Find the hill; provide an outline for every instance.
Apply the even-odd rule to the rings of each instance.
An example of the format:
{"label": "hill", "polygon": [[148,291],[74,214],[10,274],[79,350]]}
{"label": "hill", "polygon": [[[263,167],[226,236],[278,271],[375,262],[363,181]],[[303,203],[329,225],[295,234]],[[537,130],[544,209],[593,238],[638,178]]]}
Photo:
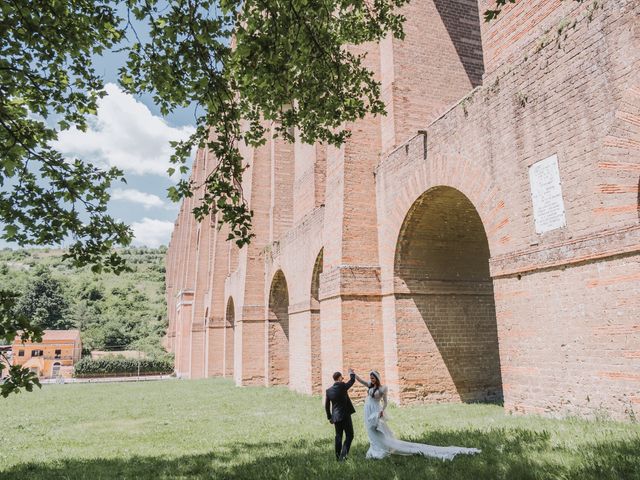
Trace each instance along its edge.
{"label": "hill", "polygon": [[[9,289],[21,293],[21,304],[38,302],[43,293],[34,290],[35,282],[49,282],[53,288],[60,290],[61,298],[57,298],[57,304],[62,304],[62,324],[81,329],[84,350],[98,350],[139,349],[155,355],[162,354],[161,340],[167,329],[167,320],[165,298],[165,272],[164,259],[166,247],[154,248],[131,248],[120,250],[132,271],[117,275],[108,273],[96,274],[88,267],[78,269],[63,259],[64,251],[55,249],[40,249],[0,250],[0,289]],[[37,305],[31,309],[36,317],[46,315],[46,307]]]}

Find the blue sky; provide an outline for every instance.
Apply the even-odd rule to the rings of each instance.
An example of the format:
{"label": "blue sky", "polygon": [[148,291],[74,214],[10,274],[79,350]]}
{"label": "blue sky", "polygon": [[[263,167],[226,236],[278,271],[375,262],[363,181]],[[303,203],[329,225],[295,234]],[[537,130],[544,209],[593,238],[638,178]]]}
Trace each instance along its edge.
{"label": "blue sky", "polygon": [[[85,132],[73,130],[61,132],[55,146],[66,156],[72,157],[76,156],[92,163],[105,167],[116,166],[124,171],[128,183],[113,187],[110,214],[132,226],[135,237],[133,244],[155,247],[168,242],[178,210],[178,205],[166,198],[166,189],[175,182],[166,173],[171,152],[170,141],[186,138],[194,129],[194,109],[182,109],[163,118],[149,95],[135,98],[123,92],[117,84],[118,68],[125,62],[125,55],[120,52],[108,52],[95,60],[96,72],[102,75],[105,81],[107,96],[100,100],[97,116],[90,118],[90,128]],[[13,246],[0,240],[0,247]]]}
{"label": "blue sky", "polygon": [[[192,116],[189,112],[179,112],[167,118],[162,118],[149,98],[135,98],[121,90],[118,86],[107,79],[106,87],[107,95],[99,101],[97,116],[91,119],[86,133],[73,129],[61,132],[54,146],[66,156],[76,156],[105,167],[115,166],[124,171],[127,182],[113,187],[109,213],[131,225],[135,236],[134,244],[154,247],[163,244],[167,244],[179,206],[166,198],[166,190],[174,181],[166,174],[171,153],[170,141],[184,139],[193,131]],[[114,73],[118,68],[114,64]]]}

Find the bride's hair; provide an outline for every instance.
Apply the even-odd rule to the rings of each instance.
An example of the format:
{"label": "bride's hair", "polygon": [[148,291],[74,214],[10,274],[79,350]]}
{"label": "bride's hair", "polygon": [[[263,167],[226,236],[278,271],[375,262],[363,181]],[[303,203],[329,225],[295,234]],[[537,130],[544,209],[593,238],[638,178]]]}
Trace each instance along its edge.
{"label": "bride's hair", "polygon": [[374,397],[376,392],[378,391],[381,386],[380,377],[379,373],[376,371],[371,371],[369,375],[374,377],[376,381],[375,384],[375,388],[372,388],[373,386],[372,382],[371,384],[370,391],[371,398],[372,397]]}

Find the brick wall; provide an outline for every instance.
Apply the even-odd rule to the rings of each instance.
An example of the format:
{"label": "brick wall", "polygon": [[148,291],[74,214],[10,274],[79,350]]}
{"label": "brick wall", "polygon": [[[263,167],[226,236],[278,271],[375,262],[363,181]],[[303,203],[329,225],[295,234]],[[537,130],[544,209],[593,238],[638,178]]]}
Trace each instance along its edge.
{"label": "brick wall", "polygon": [[[420,392],[443,392],[444,398],[455,398],[456,387],[436,338],[441,328],[423,325],[438,316],[439,300],[431,299],[423,305],[397,286],[407,287],[396,269],[397,254],[414,240],[403,226],[412,221],[411,212],[430,194],[445,185],[465,195],[478,213],[488,240],[490,273],[493,281],[498,348],[481,356],[494,361],[497,352],[506,408],[516,412],[595,415],[603,411],[617,418],[627,418],[638,394],[638,365],[632,360],[639,338],[634,328],[639,311],[637,265],[639,242],[637,185],[639,156],[637,76],[632,70],[640,66],[638,44],[638,2],[606,3],[596,10],[573,8],[570,23],[561,18],[550,36],[530,44],[507,70],[485,77],[485,85],[470,94],[418,135],[383,160],[377,171],[381,269],[385,322],[389,348],[388,376],[397,379],[400,396],[420,398]],[[553,154],[558,155],[567,226],[538,236],[534,228],[528,166]],[[458,322],[470,312],[492,317],[491,305],[479,304],[472,306],[456,298],[452,315]],[[459,236],[472,230],[467,225],[430,242],[432,248],[440,242],[459,242]],[[447,246],[429,263],[436,268],[448,257]],[[402,367],[422,360],[421,374]],[[464,337],[455,343],[456,350],[465,346]],[[439,215],[450,215],[452,209],[440,209]],[[445,339],[454,340],[455,332],[446,332]],[[438,371],[436,386],[429,376]],[[455,249],[464,258],[465,247]],[[461,279],[474,279],[468,271]]]}

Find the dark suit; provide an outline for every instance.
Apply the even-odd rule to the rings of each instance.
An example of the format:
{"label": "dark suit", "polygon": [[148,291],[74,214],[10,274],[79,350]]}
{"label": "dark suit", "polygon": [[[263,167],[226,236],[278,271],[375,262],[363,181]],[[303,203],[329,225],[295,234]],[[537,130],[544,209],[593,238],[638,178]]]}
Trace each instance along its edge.
{"label": "dark suit", "polygon": [[[354,436],[351,415],[356,412],[347,392],[355,382],[355,374],[351,374],[349,382],[335,382],[333,386],[326,390],[325,410],[328,418],[334,425],[336,434],[335,439],[335,452],[338,459],[343,458],[347,456]],[[346,437],[343,445],[342,440],[343,432]]]}

